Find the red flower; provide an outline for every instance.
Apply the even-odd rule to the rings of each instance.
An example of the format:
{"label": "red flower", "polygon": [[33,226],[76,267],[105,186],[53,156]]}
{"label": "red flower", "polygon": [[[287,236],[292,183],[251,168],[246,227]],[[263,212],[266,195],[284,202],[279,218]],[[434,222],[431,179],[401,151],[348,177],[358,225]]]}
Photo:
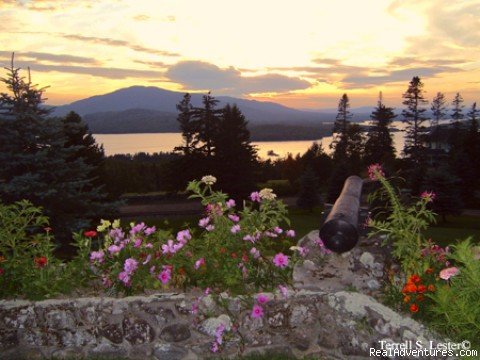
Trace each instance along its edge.
{"label": "red flower", "polygon": [[410,302],[411,298],[408,294],[407,296],[404,297],[403,302],[406,303]]}
{"label": "red flower", "polygon": [[39,257],[35,257],[34,259],[35,265],[37,268],[42,268],[46,266],[48,262],[48,261],[47,257],[43,256]]}
{"label": "red flower", "polygon": [[426,274],[432,274],[433,273],[433,269],[431,268],[427,268],[425,271]]}
{"label": "red flower", "polygon": [[417,291],[417,286],[414,284],[410,282],[404,286],[404,287],[402,291],[404,293],[416,293]]}
{"label": "red flower", "polygon": [[418,283],[422,280],[421,279],[417,274],[412,274],[414,275],[411,275],[408,282]]}
{"label": "red flower", "polygon": [[93,237],[97,236],[97,232],[93,230],[89,231],[85,231],[84,234],[85,237],[93,238]]}
{"label": "red flower", "polygon": [[421,294],[424,293],[427,289],[427,287],[425,285],[421,284],[419,284],[417,290],[419,291],[417,292]]}
{"label": "red flower", "polygon": [[429,284],[431,285],[428,285],[428,291],[433,292],[435,292],[435,286],[433,284]]}
{"label": "red flower", "polygon": [[418,305],[414,303],[414,305],[413,303],[410,307],[410,312],[415,313],[419,311],[419,309]]}
{"label": "red flower", "polygon": [[4,269],[2,268],[0,268],[0,276],[4,274]]}

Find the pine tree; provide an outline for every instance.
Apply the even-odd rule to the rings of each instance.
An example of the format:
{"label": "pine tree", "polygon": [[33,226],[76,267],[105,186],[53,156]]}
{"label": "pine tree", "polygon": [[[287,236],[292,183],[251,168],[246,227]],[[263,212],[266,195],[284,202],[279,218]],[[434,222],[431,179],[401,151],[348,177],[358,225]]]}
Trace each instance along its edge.
{"label": "pine tree", "polygon": [[196,133],[195,125],[192,119],[192,113],[193,107],[191,103],[191,95],[188,93],[186,93],[183,98],[176,106],[178,113],[177,120],[180,124],[180,128],[184,142],[184,146],[175,147],[175,151],[181,151],[186,155],[190,154],[193,150],[192,145],[195,133]]}
{"label": "pine tree", "polygon": [[20,74],[20,69],[14,67],[13,59],[6,78],[2,79],[10,93],[0,94],[0,125],[2,129],[0,136],[0,198],[3,202],[9,203],[23,199],[30,200],[34,205],[43,207],[46,214],[50,217],[53,230],[57,240],[66,243],[70,240],[71,231],[77,231],[88,226],[91,218],[96,216],[104,207],[103,201],[104,195],[92,183],[90,176],[94,166],[86,164],[83,157],[76,157],[79,146],[66,147],[69,140],[64,131],[64,124],[60,119],[48,118],[49,111],[43,104],[43,89],[37,89],[28,78],[27,82]]}
{"label": "pine tree", "polygon": [[458,123],[464,118],[463,109],[464,108],[463,101],[464,103],[463,97],[459,94],[461,93],[457,93],[453,101],[452,100],[452,105],[453,105],[451,118],[453,123]]}
{"label": "pine tree", "polygon": [[345,160],[347,157],[348,135],[348,130],[352,116],[352,115],[348,109],[350,107],[348,95],[344,93],[339,102],[338,111],[334,125],[333,131],[334,133],[334,138],[330,147],[334,149],[333,158],[337,160]]}
{"label": "pine tree", "polygon": [[422,106],[428,102],[424,97],[423,92],[423,84],[421,80],[418,76],[412,78],[407,91],[401,96],[405,99],[402,104],[407,107],[402,112],[404,120],[403,121],[407,123],[406,130],[404,154],[412,160],[414,164],[418,164],[424,161],[424,154],[423,135],[425,128],[422,124],[427,118],[425,115],[426,109]]}
{"label": "pine tree", "polygon": [[218,130],[212,140],[212,145],[215,150],[214,155],[214,173],[218,179],[218,186],[225,192],[238,199],[240,199],[248,195],[254,187],[255,181],[254,172],[257,161],[257,156],[255,148],[250,144],[250,133],[247,127],[248,123],[239,108],[235,105],[231,106],[228,104],[223,108],[223,112],[218,126]]}
{"label": "pine tree", "polygon": [[193,108],[191,121],[195,131],[196,132],[192,142],[192,146],[195,147],[195,151],[199,152],[205,155],[208,160],[213,156],[214,150],[213,139],[217,131],[218,131],[222,110],[216,108],[219,101],[214,98],[209,92],[208,94],[203,96],[202,101],[203,107],[197,107]]}
{"label": "pine tree", "polygon": [[443,93],[439,92],[437,94],[432,101],[431,109],[432,113],[431,126],[432,129],[438,127],[439,123],[439,121],[443,119],[445,116],[447,112],[446,101],[445,96]]}
{"label": "pine tree", "polygon": [[389,126],[396,116],[393,111],[393,108],[387,107],[382,103],[381,93],[377,106],[371,114],[372,124],[367,135],[367,140],[365,144],[364,157],[364,164],[369,165],[375,163],[392,164],[395,158],[395,149],[393,145],[393,141],[390,133]]}

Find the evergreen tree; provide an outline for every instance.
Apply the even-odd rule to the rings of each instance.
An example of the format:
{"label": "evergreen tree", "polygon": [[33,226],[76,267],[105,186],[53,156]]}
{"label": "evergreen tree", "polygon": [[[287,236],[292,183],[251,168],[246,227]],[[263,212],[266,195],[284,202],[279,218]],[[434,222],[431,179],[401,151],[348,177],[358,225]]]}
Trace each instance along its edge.
{"label": "evergreen tree", "polygon": [[421,80],[418,76],[412,77],[412,79],[407,90],[402,97],[404,98],[403,105],[407,106],[402,112],[404,120],[403,121],[407,123],[406,130],[404,153],[414,164],[418,165],[424,161],[424,155],[423,134],[426,128],[421,124],[427,119],[425,115],[426,109],[422,106],[428,102],[424,97],[423,90],[423,84]]}
{"label": "evergreen tree", "polygon": [[308,166],[302,175],[300,179],[300,190],[297,201],[297,206],[303,209],[307,210],[312,211],[314,207],[320,204],[320,199],[318,193],[318,180],[312,167]]}
{"label": "evergreen tree", "polygon": [[191,103],[191,95],[188,93],[186,93],[183,98],[176,106],[176,108],[179,113],[177,117],[184,142],[183,146],[175,147],[175,151],[182,151],[186,155],[190,154],[193,151],[192,146],[193,141],[196,131],[195,124],[192,120],[192,113],[193,107]]}
{"label": "evergreen tree", "polygon": [[330,147],[334,149],[333,158],[336,160],[344,160],[347,158],[348,136],[348,130],[352,116],[349,110],[350,107],[348,95],[344,93],[339,102],[338,111],[334,125],[333,131],[334,133],[334,138]]}
{"label": "evergreen tree", "polygon": [[208,94],[203,96],[202,101],[203,107],[197,107],[193,108],[191,121],[196,135],[193,137],[192,146],[195,147],[195,151],[199,152],[205,155],[208,160],[213,156],[214,150],[213,140],[219,128],[220,118],[222,114],[222,110],[216,108],[219,101],[214,98],[209,92]]}
{"label": "evergreen tree", "polygon": [[332,158],[326,154],[323,150],[321,143],[314,142],[301,158],[302,166],[305,171],[308,167],[312,168],[318,181],[318,186],[323,186],[327,185],[328,181],[328,177],[325,176],[325,174],[330,174],[333,169],[333,165]]}
{"label": "evergreen tree", "polygon": [[431,109],[432,113],[431,126],[432,129],[438,127],[439,121],[444,118],[447,112],[446,101],[445,96],[443,93],[439,92],[437,94],[432,101]]}
{"label": "evergreen tree", "polygon": [[354,174],[361,172],[362,168],[362,164],[361,160],[364,154],[365,138],[361,127],[357,124],[349,124],[347,129],[346,144],[346,151],[347,159],[346,161],[350,164],[351,170]]}
{"label": "evergreen tree", "polygon": [[76,157],[75,153],[81,149],[77,146],[65,147],[69,140],[64,131],[64,123],[59,119],[48,118],[49,110],[43,106],[43,89],[37,89],[28,78],[27,82],[20,74],[20,69],[14,67],[13,59],[6,78],[2,79],[10,93],[0,94],[0,125],[2,129],[0,137],[0,199],[4,202],[9,203],[23,199],[30,200],[35,206],[42,206],[49,217],[57,240],[66,243],[70,240],[71,231],[77,231],[88,226],[91,218],[104,208],[103,195],[98,188],[95,188],[89,176],[93,170],[93,166],[86,164],[83,157]]}
{"label": "evergreen tree", "polygon": [[213,159],[214,161],[214,173],[218,179],[218,186],[225,192],[238,199],[240,199],[248,195],[255,186],[254,172],[257,162],[257,156],[255,148],[250,144],[250,133],[247,127],[248,123],[242,113],[236,105],[231,106],[228,104],[223,108],[223,112],[218,125],[218,129],[212,140],[212,146],[215,150]]}
{"label": "evergreen tree", "polygon": [[461,93],[457,93],[453,101],[452,100],[452,105],[453,105],[451,118],[453,123],[458,123],[464,118],[463,109],[464,108],[463,103],[464,102],[463,97],[459,94]]}
{"label": "evergreen tree", "polygon": [[354,175],[349,164],[346,162],[337,163],[331,175],[329,180],[329,184],[327,194],[327,202],[333,204],[341,193],[345,181],[349,176]]}
{"label": "evergreen tree", "polygon": [[365,144],[364,159],[364,164],[369,165],[375,163],[381,163],[385,165],[387,164],[391,165],[395,158],[395,149],[393,145],[393,141],[390,133],[389,126],[396,116],[393,111],[393,108],[387,107],[382,103],[381,93],[377,106],[371,114],[372,124],[367,135],[367,140]]}

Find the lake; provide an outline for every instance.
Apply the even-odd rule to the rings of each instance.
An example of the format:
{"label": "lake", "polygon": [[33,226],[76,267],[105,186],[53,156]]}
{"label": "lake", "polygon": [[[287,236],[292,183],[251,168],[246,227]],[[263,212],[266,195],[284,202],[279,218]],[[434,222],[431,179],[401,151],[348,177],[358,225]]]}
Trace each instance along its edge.
{"label": "lake", "polygon": [[[104,145],[106,155],[125,154],[129,153],[134,154],[140,152],[150,153],[161,152],[169,152],[173,151],[174,147],[182,145],[182,140],[181,133],[141,133],[139,134],[94,134],[96,141]],[[285,157],[289,153],[294,155],[298,154],[303,154],[312,144],[314,140],[301,140],[297,141],[282,141],[260,142],[251,143],[257,147],[259,156],[263,159],[269,158],[274,159],[278,156],[269,156],[268,153],[272,152],[280,157]],[[404,144],[404,132],[398,131],[392,133],[395,148],[397,152],[397,157],[401,155]],[[323,148],[326,153],[331,153],[329,146],[332,141],[332,135],[315,141],[321,142]],[[406,125],[399,121],[395,121],[392,125],[392,128],[403,129]],[[369,121],[366,121],[359,124],[369,125]]]}

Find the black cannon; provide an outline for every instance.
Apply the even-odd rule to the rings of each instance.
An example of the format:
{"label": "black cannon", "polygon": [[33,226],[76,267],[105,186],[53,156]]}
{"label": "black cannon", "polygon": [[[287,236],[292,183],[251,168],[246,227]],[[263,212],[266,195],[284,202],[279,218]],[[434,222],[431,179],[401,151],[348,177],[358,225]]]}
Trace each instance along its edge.
{"label": "black cannon", "polygon": [[358,225],[360,206],[360,199],[362,190],[363,180],[357,176],[350,176],[345,182],[342,191],[320,229],[320,237],[327,248],[332,251],[339,253],[346,252],[350,250],[357,244],[359,236]]}

